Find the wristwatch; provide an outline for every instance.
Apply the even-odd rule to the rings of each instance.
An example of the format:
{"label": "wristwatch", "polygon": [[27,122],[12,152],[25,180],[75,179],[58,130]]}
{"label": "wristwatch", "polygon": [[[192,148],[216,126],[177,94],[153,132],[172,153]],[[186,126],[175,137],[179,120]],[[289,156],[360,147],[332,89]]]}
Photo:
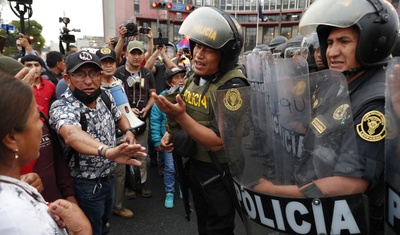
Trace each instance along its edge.
{"label": "wristwatch", "polygon": [[128,131],[132,132],[136,137],[137,133],[135,129],[131,127],[128,128],[124,130],[126,131],[123,132],[125,135],[127,131]]}

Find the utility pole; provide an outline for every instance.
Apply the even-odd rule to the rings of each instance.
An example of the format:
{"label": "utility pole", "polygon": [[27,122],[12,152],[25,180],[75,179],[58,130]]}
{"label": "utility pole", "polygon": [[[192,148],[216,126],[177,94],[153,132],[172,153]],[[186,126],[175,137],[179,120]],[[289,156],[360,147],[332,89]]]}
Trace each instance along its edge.
{"label": "utility pole", "polygon": [[282,16],[283,0],[281,0],[280,8],[280,12],[279,17],[280,18],[279,20],[278,33],[278,37],[281,33],[281,30]]}

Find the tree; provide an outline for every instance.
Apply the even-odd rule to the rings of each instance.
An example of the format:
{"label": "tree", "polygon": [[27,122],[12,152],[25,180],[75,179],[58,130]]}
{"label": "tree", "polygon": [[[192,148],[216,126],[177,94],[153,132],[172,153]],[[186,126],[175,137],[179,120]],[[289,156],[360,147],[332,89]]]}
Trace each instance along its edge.
{"label": "tree", "polygon": [[[42,49],[45,44],[45,40],[42,36],[41,33],[43,28],[41,24],[40,24],[35,20],[30,21],[26,20],[24,23],[25,27],[25,34],[27,37],[31,37],[30,42],[31,40],[32,47],[35,49]],[[14,25],[15,29],[14,33],[9,33],[8,35],[6,31],[3,31],[5,30],[0,31],[0,35],[7,36],[6,45],[4,49],[4,54],[7,55],[14,55],[18,54],[18,49],[16,48],[15,41],[18,35],[19,35],[20,27],[20,22],[15,20],[10,23],[10,24]]]}

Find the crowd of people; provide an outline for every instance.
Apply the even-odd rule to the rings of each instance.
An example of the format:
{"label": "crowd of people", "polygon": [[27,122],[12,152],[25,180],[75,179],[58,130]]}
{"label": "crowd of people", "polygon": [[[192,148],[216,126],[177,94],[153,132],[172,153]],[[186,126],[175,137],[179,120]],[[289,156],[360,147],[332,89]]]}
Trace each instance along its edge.
{"label": "crowd of people", "polygon": [[[353,0],[346,6],[332,0],[326,5],[320,0],[311,5],[302,18],[300,25],[300,35],[289,40],[281,36],[274,38],[269,45],[263,45],[243,54],[243,32],[240,24],[234,17],[215,7],[201,7],[192,12],[181,25],[178,33],[189,38],[190,47],[178,50],[173,42],[154,46],[152,29],[145,35],[146,41],[140,41],[138,35],[126,37],[127,28],[121,24],[118,37],[113,37],[95,53],[81,50],[69,51],[66,56],[57,51],[49,51],[43,60],[22,34],[15,41],[20,53],[13,58],[0,55],[0,111],[4,114],[1,120],[0,169],[0,234],[106,234],[110,232],[110,218],[112,214],[125,218],[134,218],[134,212],[123,205],[123,199],[133,199],[138,195],[149,199],[154,195],[148,184],[147,160],[157,166],[159,175],[163,177],[165,189],[164,208],[174,208],[175,194],[189,187],[195,210],[199,234],[234,234],[236,215],[245,216],[239,204],[235,185],[220,126],[212,104],[213,93],[224,90],[236,91],[251,87],[254,71],[246,71],[246,64],[239,61],[239,57],[255,53],[271,55],[273,59],[295,57],[305,55],[310,73],[328,69],[341,72],[346,77],[352,111],[350,131],[344,130],[333,151],[336,157],[326,174],[319,175],[315,161],[318,149],[330,140],[325,133],[330,124],[316,115],[332,111],[331,116],[340,116],[343,126],[347,121],[336,110],[324,110],[320,104],[328,99],[325,92],[314,92],[314,96],[309,98],[316,118],[304,125],[304,150],[294,168],[291,183],[281,184],[267,177],[261,177],[252,189],[258,193],[290,198],[316,198],[358,194],[365,194],[369,200],[369,228],[371,234],[382,234],[384,230],[384,218],[385,78],[385,68],[391,57],[397,38],[399,23],[398,15],[391,4],[381,0],[376,2]],[[132,187],[130,165],[137,168],[136,187]],[[213,37],[197,29],[196,25],[217,31]],[[183,179],[176,180],[176,174],[187,177],[186,185],[182,185]],[[321,146],[310,145],[309,139],[318,140]],[[133,126],[132,114],[140,125]],[[354,17],[354,9],[359,9],[360,16]],[[177,166],[183,161],[186,169]],[[354,146],[356,154],[349,154]],[[239,104],[232,111],[242,108]],[[335,95],[342,94],[340,88]],[[370,122],[377,124],[371,128]]]}

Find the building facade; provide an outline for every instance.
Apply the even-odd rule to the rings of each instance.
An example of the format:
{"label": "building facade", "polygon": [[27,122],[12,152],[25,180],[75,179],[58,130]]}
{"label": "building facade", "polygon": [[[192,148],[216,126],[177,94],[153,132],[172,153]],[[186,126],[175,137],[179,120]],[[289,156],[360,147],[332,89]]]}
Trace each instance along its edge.
{"label": "building facade", "polygon": [[[251,50],[256,46],[262,44],[268,44],[275,37],[281,35],[289,39],[298,35],[299,32],[298,27],[302,14],[314,0],[168,0],[161,0],[157,1],[151,0],[119,0],[111,1],[103,0],[104,18],[104,25],[105,39],[118,34],[118,26],[131,19],[140,26],[152,28],[154,37],[158,37],[160,31],[163,37],[168,37],[170,42],[176,42],[180,40],[183,35],[179,35],[179,27],[192,10],[202,6],[214,6],[219,8],[236,17],[243,27],[244,39],[244,47],[243,51]],[[392,4],[399,10],[399,0],[391,0]],[[154,8],[152,3],[160,3],[163,7]],[[185,7],[191,8],[190,10]]]}

